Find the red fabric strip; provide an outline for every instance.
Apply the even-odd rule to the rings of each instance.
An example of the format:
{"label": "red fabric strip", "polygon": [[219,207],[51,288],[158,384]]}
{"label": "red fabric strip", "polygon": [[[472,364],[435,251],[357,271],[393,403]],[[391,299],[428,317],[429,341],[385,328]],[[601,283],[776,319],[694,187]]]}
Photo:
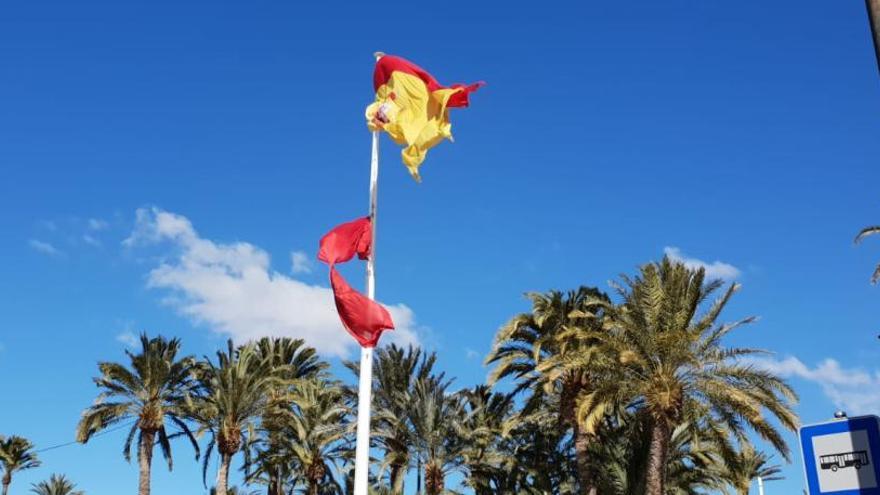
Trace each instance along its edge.
{"label": "red fabric strip", "polygon": [[449,86],[442,85],[429,73],[417,65],[403,58],[391,55],[383,55],[376,63],[374,73],[374,87],[376,91],[389,80],[393,72],[398,71],[414,75],[424,82],[430,92],[442,89],[461,89],[451,96],[447,104],[448,107],[467,107],[469,103],[469,95],[484,85],[482,81],[468,85],[456,84]]}
{"label": "red fabric strip", "polygon": [[330,279],[337,310],[344,327],[362,347],[375,347],[383,331],[393,329],[394,325],[391,316],[383,306],[368,298],[350,286],[334,267],[336,263],[349,261],[356,255],[361,259],[368,259],[372,245],[372,227],[370,218],[366,217],[337,226],[321,239],[318,259],[330,265]]}
{"label": "red fabric strip", "polygon": [[330,265],[351,260],[356,253],[360,259],[364,260],[368,258],[371,249],[372,239],[372,229],[370,217],[364,217],[353,221],[341,224],[334,228],[320,240],[320,247],[318,255],[319,260]]}

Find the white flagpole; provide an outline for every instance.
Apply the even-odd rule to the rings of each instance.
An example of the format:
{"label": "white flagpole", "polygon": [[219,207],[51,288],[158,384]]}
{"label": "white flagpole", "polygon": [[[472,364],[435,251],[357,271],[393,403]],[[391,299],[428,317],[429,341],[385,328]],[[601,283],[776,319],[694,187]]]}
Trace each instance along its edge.
{"label": "white flagpole", "polygon": [[[361,347],[357,427],[354,490],[354,495],[368,495],[370,440],[371,397],[373,349],[368,347]],[[370,175],[370,213],[372,232],[372,248],[367,262],[366,275],[366,287],[367,295],[371,300],[375,300],[375,261],[376,239],[377,189],[379,167],[378,154],[378,132],[372,132],[371,170]]]}
{"label": "white flagpole", "polygon": [[759,491],[759,495],[764,495],[764,491],[763,480],[761,476],[758,476],[757,479],[758,487]]}

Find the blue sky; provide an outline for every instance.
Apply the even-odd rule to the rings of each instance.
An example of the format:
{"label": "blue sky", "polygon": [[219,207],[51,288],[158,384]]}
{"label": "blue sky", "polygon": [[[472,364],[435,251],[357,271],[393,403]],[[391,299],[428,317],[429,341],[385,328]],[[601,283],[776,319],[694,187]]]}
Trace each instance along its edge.
{"label": "blue sky", "polygon": [[[187,353],[210,354],[230,335],[241,338],[267,331],[309,335],[328,357],[355,354],[346,334],[326,316],[326,269],[313,261],[319,237],[333,225],[366,213],[370,140],[362,110],[371,99],[372,51],[381,50],[412,58],[446,82],[486,80],[469,109],[452,114],[456,142],[433,149],[422,170],[423,184],[411,181],[393,144],[383,138],[377,250],[378,294],[405,329],[397,336],[439,351],[442,366],[466,385],[481,381],[488,371],[480,363],[499,324],[528,307],[522,293],[588,284],[607,288],[607,281],[667,252],[707,263],[744,284],[725,317],[761,316],[760,322],[733,336],[730,343],[768,348],[778,353],[766,364],[789,376],[803,398],[798,410],[806,423],[824,420],[839,406],[856,413],[880,412],[880,344],[877,340],[879,289],[867,283],[880,249],[876,239],[854,248],[852,238],[860,227],[880,221],[879,169],[876,165],[880,87],[862,2],[793,1],[642,1],[483,5],[394,3],[11,1],[0,7],[0,259],[5,260],[0,283],[0,434],[24,434],[43,448],[71,440],[80,411],[94,400],[95,361],[122,359],[127,338],[140,330],[183,338]],[[53,472],[65,472],[91,495],[134,491],[138,472],[120,457],[121,432],[43,453],[44,468],[17,477],[10,493],[17,495]],[[200,473],[188,447],[180,443],[173,475],[156,464],[154,493],[201,493]],[[767,493],[797,493],[803,484],[799,458]],[[345,269],[357,281],[361,265]]]}

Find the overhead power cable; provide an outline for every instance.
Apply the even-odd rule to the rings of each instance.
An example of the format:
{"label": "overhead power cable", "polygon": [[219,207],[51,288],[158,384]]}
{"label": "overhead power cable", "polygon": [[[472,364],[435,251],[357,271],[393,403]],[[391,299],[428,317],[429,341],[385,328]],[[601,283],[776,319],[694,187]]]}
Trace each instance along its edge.
{"label": "overhead power cable", "polygon": [[[92,439],[93,438],[105,435],[123,429],[127,428],[133,425],[137,421],[131,421],[126,423],[104,431],[92,435]],[[69,446],[80,443],[80,442],[75,441],[67,442],[40,449],[33,451],[36,453],[41,453]]]}

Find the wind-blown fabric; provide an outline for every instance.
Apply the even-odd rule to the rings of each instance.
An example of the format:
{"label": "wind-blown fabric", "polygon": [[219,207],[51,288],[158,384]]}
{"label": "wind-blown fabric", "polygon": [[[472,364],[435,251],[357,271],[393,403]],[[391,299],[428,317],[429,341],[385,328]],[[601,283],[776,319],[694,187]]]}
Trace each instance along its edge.
{"label": "wind-blown fabric", "polygon": [[368,259],[372,248],[372,227],[370,218],[366,217],[337,226],[321,239],[318,259],[330,266],[330,279],[337,310],[344,327],[363,347],[375,347],[383,331],[393,329],[394,325],[390,314],[384,307],[352,288],[336,269],[335,264],[349,261],[356,255],[363,260]]}
{"label": "wind-blown fabric", "polygon": [[469,95],[485,83],[481,82],[468,85],[456,84],[444,87],[429,72],[402,58],[384,54],[376,63],[374,74],[375,101],[366,108],[367,127],[372,131],[384,130],[397,143],[404,146],[401,158],[415,180],[420,181],[419,168],[426,156],[428,150],[444,139],[452,140],[448,109],[456,107],[468,107]]}

